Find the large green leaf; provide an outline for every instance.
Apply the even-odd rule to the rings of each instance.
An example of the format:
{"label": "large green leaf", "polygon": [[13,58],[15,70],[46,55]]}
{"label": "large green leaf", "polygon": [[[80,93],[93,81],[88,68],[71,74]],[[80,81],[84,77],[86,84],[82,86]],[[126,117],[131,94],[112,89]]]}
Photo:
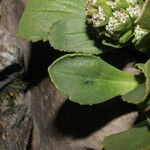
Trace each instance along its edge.
{"label": "large green leaf", "polygon": [[128,74],[119,70],[108,64],[101,59],[95,56],[89,55],[66,55],[55,61],[48,69],[50,75],[52,80],[55,84],[57,88],[64,92],[70,99],[81,104],[94,104],[103,102],[108,100],[118,95],[122,95],[126,93],[135,88],[138,84],[138,83],[134,75]]}
{"label": "large green leaf", "polygon": [[53,23],[59,20],[63,19],[67,16],[79,13],[80,14],[82,14],[84,11],[85,4],[86,0],[28,0],[27,3],[26,8],[24,12],[23,16],[21,20],[19,28],[18,35],[19,36],[26,39],[34,41],[43,40],[47,40],[48,38],[48,34]]}
{"label": "large green leaf", "polygon": [[102,51],[100,49],[96,47],[93,39],[90,39],[89,35],[87,33],[87,27],[85,21],[85,15],[80,14],[80,15],[71,16],[66,18],[66,19],[59,21],[54,24],[53,25],[51,29],[50,36],[50,42],[53,47],[62,51],[74,52],[78,52],[94,54],[98,54]]}
{"label": "large green leaf", "polygon": [[150,132],[147,127],[141,127],[139,128],[133,128],[127,131],[117,134],[112,135],[108,137],[104,140],[104,146],[105,150],[128,150],[126,149],[131,150],[150,150]]}
{"label": "large green leaf", "polygon": [[150,31],[150,0],[146,0],[146,1],[143,8],[142,15],[140,16],[139,17],[136,21],[136,23],[140,25],[142,28],[149,29]]}

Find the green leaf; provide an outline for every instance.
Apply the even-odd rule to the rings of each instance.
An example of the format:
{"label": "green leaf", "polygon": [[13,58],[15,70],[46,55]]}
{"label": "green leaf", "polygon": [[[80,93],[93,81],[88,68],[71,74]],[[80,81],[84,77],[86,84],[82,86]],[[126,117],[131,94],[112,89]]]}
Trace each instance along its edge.
{"label": "green leaf", "polygon": [[137,104],[143,102],[145,99],[145,88],[146,88],[144,83],[139,85],[136,87],[136,88],[130,91],[124,95],[122,96],[123,100],[128,102],[129,103]]}
{"label": "green leaf", "polygon": [[53,25],[51,29],[50,36],[50,42],[52,46],[56,49],[63,51],[74,52],[80,52],[84,53],[97,54],[101,53],[101,50],[95,46],[94,40],[89,38],[88,34],[87,33],[87,27],[85,21],[85,15],[84,17],[81,13],[80,15],[71,16],[66,18],[66,19],[59,21],[54,24]]}
{"label": "green leaf", "polygon": [[98,57],[90,55],[77,55],[73,54],[75,55],[67,55],[62,57],[57,60],[48,68],[49,74],[52,80],[58,89],[59,89],[64,92],[65,95],[69,96],[69,97],[72,101],[77,102],[81,104],[94,104],[103,102],[108,100],[116,96],[125,94],[126,93],[133,89],[139,84],[136,79],[134,75],[128,74],[124,72],[119,70],[108,64]]}
{"label": "green leaf", "polygon": [[76,14],[80,14],[84,13],[85,5],[86,0],[42,0],[28,0],[27,3],[26,8],[23,14],[23,16],[21,20],[19,28],[18,35],[19,36],[26,39],[34,41],[43,40],[48,40],[48,33],[50,32],[50,28],[52,25],[54,23],[59,20],[63,19],[68,16]]}
{"label": "green leaf", "polygon": [[150,31],[150,20],[149,22],[150,16],[150,0],[146,0],[144,6],[143,5],[142,15],[140,16],[139,17],[136,21],[136,23],[140,25],[142,28],[149,29]]}
{"label": "green leaf", "polygon": [[150,132],[147,127],[142,127],[138,128],[134,128],[130,129],[127,131],[117,134],[112,135],[108,137],[104,140],[104,146],[105,150],[128,150],[126,149],[131,150],[150,150]]}
{"label": "green leaf", "polygon": [[145,98],[147,98],[147,97],[150,93],[150,58],[144,65],[144,72],[146,79],[146,85],[145,94]]}

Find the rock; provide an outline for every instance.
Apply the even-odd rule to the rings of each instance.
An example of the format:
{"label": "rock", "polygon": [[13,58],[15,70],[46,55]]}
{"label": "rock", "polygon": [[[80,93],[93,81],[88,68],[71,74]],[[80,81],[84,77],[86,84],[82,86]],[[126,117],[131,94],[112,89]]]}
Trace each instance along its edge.
{"label": "rock", "polygon": [[15,36],[18,29],[18,25],[19,25],[20,18],[22,15],[25,5],[26,0],[17,0],[19,1],[13,0],[1,0],[1,17],[0,21],[1,25],[5,26],[6,29]]}
{"label": "rock", "polygon": [[[26,0],[17,0],[19,1],[13,0],[2,0],[1,5],[1,17],[0,21],[1,25],[3,25],[15,38],[18,29],[19,23],[21,17],[25,6]],[[23,49],[24,62],[26,69],[28,68],[28,64],[30,56],[30,43],[24,40],[18,39],[17,39],[19,44],[21,48],[22,49]]]}
{"label": "rock", "polygon": [[65,101],[66,97],[64,97],[61,93],[56,90],[54,86],[51,86],[50,81],[49,79],[46,79],[39,85],[28,91],[26,95],[24,97],[22,101],[26,104],[27,104],[30,109],[31,114],[33,118],[34,124],[33,133],[32,138],[33,136],[32,143],[32,149],[35,150],[49,150],[49,149],[53,150],[57,150],[56,147],[56,145],[59,149],[59,150],[72,150],[70,149],[68,144],[67,149],[65,145],[64,144],[64,149],[63,148],[61,144],[65,143],[63,142],[65,141],[60,138],[57,142],[57,140],[54,134],[56,133],[52,131],[56,129],[53,128],[53,120],[56,115],[57,111],[63,102]]}
{"label": "rock", "polygon": [[18,42],[15,37],[12,36],[4,27],[0,26],[0,89],[1,89],[7,84],[10,82],[15,78],[16,78],[17,74],[20,74],[21,70],[23,67],[23,52],[21,48],[19,46]]}
{"label": "rock", "polygon": [[30,115],[29,117],[27,106],[23,105],[19,105],[13,108],[9,109],[6,111],[0,114],[0,149],[3,150],[26,150],[28,146],[30,138],[32,127],[32,121]]}
{"label": "rock", "polygon": [[15,79],[1,90],[0,93],[0,113],[5,111],[7,109],[11,107],[14,107],[18,102],[16,101],[19,101],[21,96],[25,93],[28,88],[28,83],[22,80],[22,78],[19,78],[19,77]]}
{"label": "rock", "polygon": [[17,95],[19,100],[18,100],[21,104],[24,103],[20,101],[20,95],[26,87],[22,81],[22,75],[25,71],[26,66],[29,53],[30,48],[29,47],[29,42],[23,41],[17,38],[16,39],[16,34],[18,27],[19,21],[23,11],[25,4],[25,0],[18,0],[20,1],[12,0],[0,0],[0,150],[24,150],[28,149],[28,146],[30,141],[30,137],[32,130],[32,120],[29,114],[28,109],[26,105],[21,105],[15,106],[17,102]]}
{"label": "rock", "polygon": [[25,69],[27,69],[30,55],[30,43],[26,41],[22,40],[18,38],[16,38],[16,34],[18,29],[19,23],[21,17],[25,6],[26,0],[2,0],[0,5],[1,9],[1,14],[0,23],[10,34],[11,32],[11,35],[17,39],[17,43],[21,49],[23,54]]}
{"label": "rock", "polygon": [[102,143],[105,137],[111,134],[117,133],[128,129],[133,125],[139,114],[135,110],[134,105],[128,104],[122,101],[118,98],[112,100],[105,103],[91,106],[82,106],[78,104],[74,103],[70,101],[57,90],[49,78],[42,80],[40,84],[28,91],[23,100],[29,107],[34,121],[33,137],[32,142],[32,150],[50,150],[48,149],[55,150],[89,150],[87,149],[96,150],[102,150]]}
{"label": "rock", "polygon": [[6,68],[16,64],[17,65],[18,63],[18,65],[23,63],[22,60],[22,50],[20,49],[16,39],[7,31],[4,27],[0,26],[0,63],[1,61],[0,66],[0,72],[4,71],[5,69],[6,71]]}

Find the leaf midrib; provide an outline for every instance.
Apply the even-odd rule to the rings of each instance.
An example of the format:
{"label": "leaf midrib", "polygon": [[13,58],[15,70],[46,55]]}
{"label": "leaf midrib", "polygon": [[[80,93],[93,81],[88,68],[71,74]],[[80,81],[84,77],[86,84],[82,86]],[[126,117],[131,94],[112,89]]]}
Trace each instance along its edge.
{"label": "leaf midrib", "polygon": [[[128,81],[124,81],[120,80],[123,78],[117,78],[117,80],[113,79],[102,79],[104,78],[100,79],[98,75],[98,77],[91,76],[89,77],[88,75],[78,74],[73,73],[69,72],[56,71],[59,73],[64,74],[70,75],[79,76],[80,76],[88,78],[92,78],[98,80],[103,80],[107,81],[111,82],[109,81],[116,82],[117,82],[129,84],[130,82],[130,84],[135,83],[137,82],[135,81],[130,81],[130,78]],[[107,73],[102,73],[105,74]],[[112,77],[114,77],[113,75]],[[119,79],[119,80],[118,81],[118,79]]]}

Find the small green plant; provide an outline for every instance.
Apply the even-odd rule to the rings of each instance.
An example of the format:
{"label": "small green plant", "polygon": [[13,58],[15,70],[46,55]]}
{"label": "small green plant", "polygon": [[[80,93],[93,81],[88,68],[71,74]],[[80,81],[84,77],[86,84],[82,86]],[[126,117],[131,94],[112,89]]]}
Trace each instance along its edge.
{"label": "small green plant", "polygon": [[136,64],[136,66],[142,73],[139,75],[130,74],[122,71],[116,68],[104,61],[100,58],[102,53],[108,52],[107,55],[109,55],[108,50],[114,50],[117,48],[126,47],[128,48],[133,47],[138,51],[145,53],[149,56],[150,52],[150,0],[89,0],[43,0],[39,1],[35,0],[28,0],[27,5],[20,23],[18,34],[22,38],[30,40],[34,42],[39,40],[48,41],[55,49],[71,53],[63,56],[56,60],[48,69],[49,74],[56,87],[59,89],[73,101],[82,104],[89,104],[89,105],[101,103],[109,100],[114,97],[119,95],[126,102],[144,106],[143,113],[147,114],[147,119],[142,122],[143,126],[134,128],[116,135],[112,135],[104,140],[104,148],[107,150],[123,150],[127,148],[130,150],[150,150],[150,140],[149,121],[148,116],[150,100],[150,60],[149,58],[145,64]]}

